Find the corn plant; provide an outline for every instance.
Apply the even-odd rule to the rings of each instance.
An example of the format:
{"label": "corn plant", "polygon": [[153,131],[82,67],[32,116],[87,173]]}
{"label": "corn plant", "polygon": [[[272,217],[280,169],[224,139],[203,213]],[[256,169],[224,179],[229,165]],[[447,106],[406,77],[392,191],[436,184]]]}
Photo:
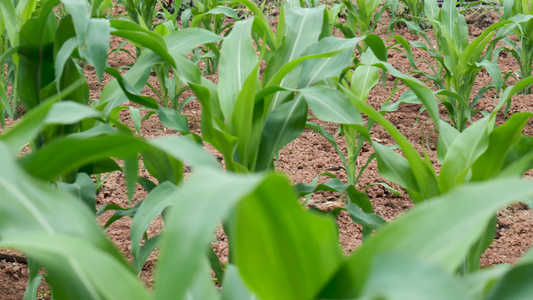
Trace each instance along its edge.
{"label": "corn plant", "polygon": [[[2,237],[0,246],[19,249],[27,254],[31,265],[45,267],[45,276],[32,269],[27,294],[28,299],[35,299],[36,291],[43,276],[50,285],[54,299],[185,299],[189,298],[208,299],[339,299],[412,298],[416,297],[446,299],[499,299],[528,294],[530,285],[528,275],[533,267],[530,250],[515,267],[503,265],[459,278],[453,274],[498,209],[516,200],[533,196],[532,184],[522,179],[501,179],[466,186],[414,209],[385,227],[352,255],[346,258],[339,249],[335,225],[332,219],[305,211],[294,196],[290,184],[283,176],[271,174],[239,175],[221,172],[212,167],[199,165],[187,181],[179,187],[167,182],[153,190],[141,205],[132,225],[132,242],[140,241],[144,227],[160,210],[165,209],[165,229],[159,239],[161,247],[155,274],[155,289],[150,293],[136,275],[138,269],[128,262],[106,237],[88,209],[71,194],[48,184],[26,170],[13,152],[24,139],[21,124],[9,131],[0,142],[0,191],[2,195],[0,208]],[[233,219],[230,243],[234,260],[223,269],[222,290],[215,289],[210,273],[207,254],[213,232],[220,221]],[[123,147],[102,149],[93,158],[129,154],[158,142],[131,137],[121,140]],[[49,163],[39,170],[51,178],[59,166]],[[79,155],[68,162],[78,164],[87,159]],[[180,147],[160,148],[170,154]],[[202,188],[207,178],[210,182],[210,189]],[[66,162],[58,168],[69,167]]]}
{"label": "corn plant", "polygon": [[[505,123],[497,127],[494,126],[497,113],[503,106],[510,101],[512,96],[532,82],[533,78],[528,78],[505,90],[502,94],[498,105],[492,113],[475,123],[464,131],[460,132],[445,122],[438,119],[438,115],[430,113],[439,131],[438,158],[442,164],[438,176],[427,157],[421,158],[413,147],[397,129],[377,111],[367,104],[355,94],[345,89],[353,103],[358,109],[383,126],[397,142],[405,157],[397,153],[390,148],[375,142],[370,142],[376,151],[379,171],[382,176],[404,187],[415,204],[432,197],[448,193],[467,182],[482,181],[500,177],[519,177],[526,171],[533,168],[533,152],[531,152],[531,138],[522,136],[522,129],[533,116],[533,112],[516,113]],[[489,225],[484,235],[470,251],[465,261],[462,272],[470,272],[479,269],[479,258],[492,241],[494,233],[495,223]],[[429,107],[428,112],[435,109],[430,106],[431,100],[420,98]],[[425,94],[432,94],[427,89]]]}
{"label": "corn plant", "polygon": [[354,2],[344,0],[342,1],[347,11],[347,20],[346,24],[340,23],[335,23],[332,25],[340,30],[346,38],[352,38],[358,36],[364,36],[368,34],[373,33],[381,18],[383,11],[388,7],[389,1],[385,5],[381,5],[381,1],[377,0],[358,0]]}
{"label": "corn plant", "polygon": [[[513,21],[513,23],[508,25],[507,28],[503,28],[498,32],[498,36],[508,36],[510,32],[514,34],[518,37],[519,43],[518,45],[515,41],[508,37],[504,38],[503,41],[509,48],[499,49],[509,51],[519,64],[521,70],[515,72],[519,80],[533,75],[533,32],[533,5],[525,1],[501,1],[504,7],[503,19]],[[531,94],[531,87],[527,87],[523,92],[527,94]]]}
{"label": "corn plant", "polygon": [[[424,9],[424,5],[425,1],[415,0],[389,0],[389,4],[391,13],[391,17],[392,19],[388,26],[388,31],[394,32],[394,27],[399,23],[405,23],[409,27],[413,27],[412,23],[419,27],[423,28],[427,28],[429,23],[425,20]],[[416,31],[412,31],[416,34],[419,33]]]}
{"label": "corn plant", "polygon": [[[474,114],[479,112],[474,108],[477,102],[488,89],[493,88],[498,91],[502,86],[501,72],[497,64],[492,57],[496,42],[503,37],[492,39],[498,29],[510,23],[510,21],[501,21],[490,26],[471,42],[468,41],[468,28],[464,16],[458,12],[455,0],[445,0],[440,10],[436,0],[427,0],[424,7],[426,16],[432,25],[439,49],[434,49],[427,37],[420,28],[412,27],[422,34],[428,43],[418,42],[413,42],[409,45],[426,50],[431,57],[436,60],[437,66],[426,60],[422,61],[433,70],[433,74],[427,74],[419,70],[414,63],[414,58],[410,57],[410,61],[416,72],[425,75],[428,79],[432,80],[438,89],[436,93],[441,103],[447,110],[448,116],[454,127],[461,131],[465,129]],[[478,73],[484,67],[493,79],[493,85],[481,89],[477,95],[471,99],[473,86]]]}
{"label": "corn plant", "polygon": [[[203,28],[212,32],[218,35],[227,35],[230,31],[233,25],[234,21],[240,19],[235,9],[236,3],[230,3],[226,7],[225,2],[216,0],[205,0],[201,1],[195,1],[193,6],[185,8],[181,16],[182,24],[184,28],[195,27]],[[206,65],[204,70],[209,74],[215,74],[218,67],[220,56],[220,45],[209,43],[203,49],[199,49],[194,53],[196,60],[204,60]],[[227,20],[229,17],[229,23]]]}
{"label": "corn plant", "polygon": [[[0,77],[0,110],[4,116],[5,112],[11,119],[17,119],[17,109],[20,103],[18,96],[17,77],[18,57],[16,53],[19,43],[19,33],[22,26],[38,9],[38,4],[34,1],[0,1],[0,65],[4,66],[7,65],[7,76]],[[11,87],[11,93],[9,96],[6,92],[8,87]],[[0,122],[4,129],[4,117]]]}
{"label": "corn plant", "polygon": [[354,124],[358,122],[356,110],[351,109],[347,99],[335,90],[324,85],[311,86],[339,74],[349,61],[358,39],[348,40],[333,38],[319,39],[322,30],[324,10],[323,6],[315,8],[303,9],[296,6],[292,10],[287,9],[284,18],[287,25],[287,35],[277,48],[271,49],[272,55],[266,66],[261,83],[259,79],[259,59],[253,46],[251,35],[253,23],[262,21],[254,18],[236,23],[232,31],[224,41],[221,56],[218,87],[204,78],[188,83],[202,104],[202,138],[211,144],[223,154],[226,168],[231,171],[243,172],[268,170],[273,168],[273,158],[282,147],[300,135],[305,127],[308,105],[319,118],[340,123]]}

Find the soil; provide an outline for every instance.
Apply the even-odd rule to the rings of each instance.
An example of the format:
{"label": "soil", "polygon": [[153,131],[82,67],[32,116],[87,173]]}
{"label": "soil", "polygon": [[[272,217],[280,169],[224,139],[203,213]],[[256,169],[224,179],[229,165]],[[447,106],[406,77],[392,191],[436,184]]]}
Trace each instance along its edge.
{"label": "soil", "polygon": [[[326,139],[312,131],[306,130],[299,138],[289,144],[280,152],[277,170],[285,174],[295,183],[302,182],[309,183],[321,173],[330,172],[342,180],[346,180],[346,173],[339,157]],[[518,203],[501,210],[498,215],[498,226],[495,241],[481,258],[483,268],[502,263],[514,264],[533,243],[533,213],[526,205]],[[376,213],[388,221],[392,221],[414,205],[403,191],[401,196],[395,195],[377,183],[384,182],[402,192],[401,188],[383,179],[379,174],[374,159],[365,171],[357,185],[358,190],[368,193]],[[425,148],[432,162],[438,167],[436,156],[436,133],[432,133],[432,126],[426,113],[419,114],[420,105],[400,105],[399,111],[387,114],[387,118],[398,128],[422,155]],[[23,298],[28,276],[27,266],[19,259],[0,259],[0,299],[10,300]],[[108,175],[98,195],[97,206],[108,204],[117,204],[127,208],[146,197],[146,192],[139,186],[132,203],[128,203],[128,199],[123,174],[116,172]],[[361,244],[361,227],[353,223],[347,214],[343,212],[338,217],[340,247],[348,254],[357,249]],[[128,218],[123,218],[104,230],[123,253],[131,258],[130,252],[129,228],[132,221]],[[313,195],[307,204],[326,210],[345,205],[342,199],[337,193],[321,192]],[[157,116],[153,115],[141,124],[142,137],[150,138],[176,133],[162,126]],[[497,14],[488,12],[467,16],[473,38],[489,25],[497,20]],[[376,86],[368,100],[377,109],[392,93],[393,78],[388,74],[386,87]],[[191,101],[185,107],[184,114],[189,115],[190,127],[192,132],[200,134],[200,104],[196,101]],[[85,70],[91,90],[91,99],[98,98],[99,92],[111,78],[107,75],[99,84],[92,67],[88,66]],[[533,95],[519,95],[514,98],[509,112],[533,111]],[[216,242],[212,245],[222,263],[227,262],[228,250],[227,238],[220,230],[216,234]],[[403,72],[409,72],[409,66],[406,58],[402,53],[393,51],[389,56],[388,62]],[[108,63],[114,68],[134,63],[134,59],[124,52],[119,52],[116,57],[111,55]],[[372,137],[383,144],[389,145],[395,143],[385,130],[379,126],[375,126],[371,133]],[[147,286],[151,286],[152,278],[151,274],[156,256],[152,255],[145,266],[140,276]],[[517,70],[518,66],[513,57],[500,57],[499,64],[502,71]],[[478,109],[490,111],[493,107],[494,92],[488,92],[478,105]],[[474,94],[483,86],[490,82],[490,76],[483,70],[477,78]],[[313,119],[336,137],[342,146],[342,139],[337,133],[338,126]],[[373,152],[369,145],[365,145],[358,160],[360,166],[364,164]],[[401,28],[394,32],[411,41],[421,39],[407,29]],[[161,232],[162,220],[156,220],[147,232],[150,237]],[[49,290],[44,282],[40,287],[39,298],[49,300]],[[133,128],[133,124],[127,111],[123,111],[120,119]],[[103,225],[113,213],[107,212],[98,217],[98,222]],[[524,129],[524,134],[533,136],[533,121]],[[142,93],[157,99],[156,95],[150,88],[145,88]],[[110,43],[116,48],[123,40],[114,37]],[[221,157],[211,146],[205,144],[205,148],[215,156]],[[22,255],[12,250],[2,250],[1,253],[11,255]],[[383,29],[378,29],[378,33],[384,38],[391,36]],[[124,46],[131,54],[136,52],[130,43]],[[157,80],[154,75],[150,79],[150,83],[157,88]],[[423,52],[414,50],[415,57],[425,57]],[[183,94],[184,98],[193,95],[190,91]],[[397,99],[401,93],[396,93],[392,100]],[[385,15],[383,21],[387,27],[387,19]],[[209,78],[216,82],[216,75]],[[326,177],[321,177],[320,182],[326,181]],[[7,120],[7,125],[13,124],[11,120]],[[143,170],[142,176],[148,176]],[[498,122],[503,122],[503,115]],[[533,176],[530,171],[526,176]]]}

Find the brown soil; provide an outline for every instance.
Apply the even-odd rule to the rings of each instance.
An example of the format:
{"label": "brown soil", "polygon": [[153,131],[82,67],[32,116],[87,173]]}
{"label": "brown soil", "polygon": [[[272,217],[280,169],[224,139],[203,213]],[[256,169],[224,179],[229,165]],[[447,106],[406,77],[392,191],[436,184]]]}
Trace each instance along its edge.
{"label": "brown soil", "polygon": [[[346,173],[338,156],[331,145],[323,137],[312,131],[306,130],[302,136],[285,147],[280,154],[277,170],[286,174],[295,183],[302,182],[309,183],[318,175],[325,172],[332,173],[342,180],[346,180]],[[533,212],[524,204],[516,204],[501,211],[498,215],[498,227],[495,241],[482,257],[482,266],[486,267],[501,263],[514,264],[533,242]],[[386,182],[378,173],[376,162],[372,161],[356,187],[368,194],[377,214],[389,221],[399,216],[413,206],[406,194],[395,196],[380,185],[370,185],[375,183]],[[430,133],[432,128],[425,113],[419,115],[419,105],[402,105],[398,111],[386,116],[404,134],[421,154],[424,146],[432,162],[437,164],[436,153],[436,133],[424,137],[421,130],[425,123],[424,134]],[[0,299],[22,299],[28,277],[27,266],[19,261],[0,260]],[[107,177],[97,199],[97,206],[113,203],[126,207],[132,205],[128,203],[123,174],[116,172]],[[352,253],[361,243],[361,227],[353,223],[346,213],[341,213],[338,218],[341,246],[345,253]],[[130,245],[129,234],[130,219],[124,218],[113,224],[105,230],[121,251],[128,257]],[[343,201],[337,194],[322,192],[313,195],[308,204],[326,210],[343,205]],[[161,125],[155,114],[142,123],[142,136],[149,138],[175,133]],[[367,101],[377,108],[388,98],[392,91],[392,79],[389,74],[386,88],[376,87]],[[200,133],[199,123],[201,107],[197,101],[192,101],[185,107],[184,114],[192,116],[190,120],[191,132]],[[476,34],[495,20],[496,14],[480,14],[478,18],[468,15],[468,20],[472,27],[472,33]],[[533,95],[521,95],[514,97],[510,112],[525,111],[533,111]],[[100,86],[97,82],[93,67],[86,67],[86,73],[91,89],[91,98],[97,98],[100,90],[111,78],[107,75]],[[213,247],[223,263],[227,261],[228,249],[227,240],[222,232],[218,232]],[[391,52],[388,62],[403,72],[409,72],[409,65],[404,55],[398,52]],[[112,67],[117,68],[134,62],[133,58],[121,51],[116,57],[110,56],[109,63]],[[384,144],[394,144],[387,131],[376,125],[372,132],[372,137]],[[148,261],[141,275],[142,279],[150,286],[155,255]],[[516,70],[518,66],[512,57],[499,59],[501,71]],[[494,93],[488,93],[479,104],[480,109],[491,110]],[[490,81],[489,75],[482,70],[474,89],[474,93]],[[359,165],[364,164],[373,151],[369,146],[365,145],[359,158]],[[149,237],[161,232],[162,220],[156,220],[149,230]],[[398,29],[394,34],[400,34],[408,40],[420,40],[407,29]],[[314,120],[322,125],[340,141],[335,124],[324,124]],[[133,204],[144,198],[147,193],[139,186]],[[41,299],[49,299],[49,290],[44,283],[40,288]],[[106,212],[97,219],[102,226],[113,212]],[[124,110],[121,115],[122,120],[133,127],[129,114]],[[533,135],[533,123],[529,122],[523,134]],[[157,97],[152,90],[146,88],[142,91],[146,96]],[[115,37],[112,41],[112,46],[116,47],[121,41]],[[149,79],[152,85],[157,86],[157,79],[153,76]],[[420,57],[425,54],[421,51],[414,50],[415,57]],[[125,47],[132,53],[136,53],[132,45],[128,44]],[[3,250],[2,253],[20,255],[13,251]],[[207,150],[217,155],[212,147],[206,145]],[[384,30],[379,34],[384,38],[388,36]],[[185,92],[184,97],[192,96],[191,92]],[[388,182],[393,187],[402,190],[397,186]],[[428,147],[423,143],[428,138]],[[212,76],[211,80],[216,81],[216,76]],[[400,97],[398,92],[394,99]]]}

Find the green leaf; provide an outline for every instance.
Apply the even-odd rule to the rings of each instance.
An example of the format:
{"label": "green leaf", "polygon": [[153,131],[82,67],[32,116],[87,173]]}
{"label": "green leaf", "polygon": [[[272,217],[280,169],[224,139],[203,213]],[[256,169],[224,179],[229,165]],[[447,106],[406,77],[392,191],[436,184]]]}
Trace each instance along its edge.
{"label": "green leaf", "polygon": [[[419,191],[420,189],[413,171],[407,159],[406,159],[399,154],[393,151],[392,148],[383,145],[373,141],[372,145],[377,154],[378,168],[380,175],[391,181],[400,185],[409,191]],[[418,199],[411,199],[416,203]]]}
{"label": "green leaf", "polygon": [[175,61],[169,53],[165,40],[159,35],[157,33],[151,32],[132,22],[127,20],[116,20],[110,20],[110,24],[112,28],[111,33],[116,36],[123,37],[150,49],[153,51],[167,62],[174,66],[175,66]]}
{"label": "green leaf", "polygon": [[333,122],[343,124],[362,124],[362,118],[360,113],[350,102],[344,94],[334,89],[324,86],[314,86],[301,89],[298,90],[317,117],[324,121]]}
{"label": "green leaf", "polygon": [[53,105],[44,122],[46,124],[73,124],[87,118],[99,118],[103,119],[104,117],[102,113],[84,105],[76,102],[70,101],[63,101]]}
{"label": "green leaf", "polygon": [[[2,239],[1,246],[20,249],[35,259],[44,266],[47,272],[47,282],[52,286],[54,299],[116,299],[123,297],[134,299],[150,299],[150,295],[136,275],[112,256],[98,248],[85,239],[86,233],[80,233],[84,237],[71,235],[56,235],[41,233],[23,233],[19,235]],[[64,226],[69,227],[69,223],[63,222]],[[102,264],[107,268],[101,268]]]}
{"label": "green leaf", "polygon": [[310,86],[327,78],[338,76],[349,63],[351,59],[354,49],[357,44],[361,39],[360,38],[350,39],[344,39],[329,37],[321,40],[306,53],[307,56],[317,54],[330,52],[334,50],[346,49],[342,52],[334,56],[322,58],[313,59],[303,62],[301,74],[298,84],[299,88]]}
{"label": "green leaf", "polygon": [[[75,29],[79,47],[81,48],[86,38],[87,32],[89,29],[89,23],[91,22],[89,12],[90,10],[89,3],[84,1],[70,0],[63,0],[61,1],[65,6],[65,8],[69,11],[72,16],[73,22]],[[108,40],[105,41],[108,42]]]}
{"label": "green leaf", "polygon": [[43,100],[40,95],[41,89],[53,82],[55,76],[53,54],[54,37],[58,25],[53,14],[50,13],[53,7],[51,3],[55,1],[49,1],[43,7],[38,18],[28,20],[20,29],[18,54],[20,58],[17,71],[18,93],[20,100],[27,110],[34,108]]}
{"label": "green leaf", "polygon": [[153,145],[163,150],[173,157],[181,161],[184,161],[191,165],[192,168],[199,167],[219,169],[221,167],[212,156],[202,148],[202,145],[197,143],[191,135],[178,137],[176,136],[169,136],[157,138],[150,140],[149,144]]}
{"label": "green leaf", "polygon": [[238,162],[249,169],[253,169],[257,153],[260,142],[260,138],[259,134],[254,135],[254,128],[257,132],[260,128],[263,117],[257,114],[254,115],[254,111],[257,111],[255,100],[256,89],[259,85],[258,74],[259,76],[259,64],[257,64],[254,70],[249,75],[235,100],[231,123],[227,124],[229,130],[233,131],[239,142],[237,146],[237,152]]}
{"label": "green leaf", "polygon": [[279,106],[272,112],[268,115],[264,123],[259,151],[257,156],[256,171],[262,171],[267,170],[273,166],[273,158],[277,152],[290,142],[300,136],[304,129],[307,117],[307,106],[301,96]]}
{"label": "green leaf", "polygon": [[400,255],[392,253],[385,253],[376,256],[369,273],[369,278],[362,295],[362,299],[387,299],[391,300],[410,299],[436,299],[434,300],[470,299],[465,290],[454,276],[438,266],[422,261],[414,257],[407,255]]}
{"label": "green leaf", "polygon": [[[268,82],[279,69],[289,62],[299,57],[308,51],[312,45],[316,43],[320,34],[323,20],[323,14],[324,6],[307,9],[302,9],[298,7],[286,12],[285,19],[287,24],[288,32],[284,41],[278,49],[274,52],[265,69],[264,73],[263,82]],[[273,111],[276,107],[282,103],[285,93],[275,93],[270,101],[269,111]],[[296,77],[292,77],[289,75],[282,80],[280,86],[284,87],[293,88],[297,83]]]}
{"label": "green leaf", "polygon": [[[492,131],[489,136],[489,140],[487,150],[476,160],[472,166],[472,176],[471,181],[475,181],[486,180],[497,175],[499,171],[501,171],[504,160],[509,149],[519,140],[522,135],[522,131],[524,127],[533,115],[531,112],[514,113],[504,124],[499,126]],[[522,175],[520,172],[515,175]]]}
{"label": "green leaf", "polygon": [[251,33],[253,18],[247,19],[249,20],[237,22],[234,26],[231,32],[224,41],[220,57],[218,94],[221,108],[226,120],[231,120],[236,100],[245,82],[253,71],[257,64],[258,60],[255,50],[252,43]]}
{"label": "green leaf", "polygon": [[163,107],[159,107],[158,115],[162,124],[166,127],[177,131],[182,133],[189,132],[189,126],[188,121],[186,116],[173,109]]}
{"label": "green leaf", "polygon": [[222,295],[222,300],[232,300],[236,299],[251,300],[257,299],[257,296],[252,293],[246,285],[243,280],[236,266],[232,264],[227,264],[226,270],[223,283],[222,284],[223,288]]}
{"label": "green leaf", "polygon": [[155,219],[158,216],[168,207],[174,203],[174,200],[178,190],[175,185],[174,185],[169,182],[164,182],[151,191],[146,198],[143,199],[133,219],[130,232],[131,244],[131,251],[133,258],[133,264],[137,272],[141,270],[145,262],[141,256],[141,248],[140,244],[143,237],[148,228]]}
{"label": "green leaf", "polygon": [[260,299],[313,299],[317,297],[318,293],[329,280],[343,260],[337,244],[336,226],[332,219],[320,217],[307,212],[299,205],[287,180],[279,176],[270,176],[256,191],[245,199],[238,205],[231,233],[235,262],[244,280]]}
{"label": "green leaf", "polygon": [[[24,157],[20,160],[28,172],[34,176],[42,179],[51,180],[58,176],[72,171],[81,166],[110,157],[125,158],[136,157],[137,153],[141,152],[150,146],[144,141],[129,135],[115,134],[116,135],[99,136],[89,139],[81,139],[75,136],[68,136],[64,138],[56,139],[40,149]],[[61,156],[56,154],[61,152]]]}
{"label": "green leaf", "polygon": [[86,45],[84,53],[86,57],[90,58],[91,63],[94,65],[96,74],[99,82],[101,82],[105,69],[107,65],[107,57],[109,44],[110,30],[110,25],[109,20],[103,19],[91,19],[88,25],[86,41]]}
{"label": "green leaf", "polygon": [[47,236],[55,235],[59,236],[68,235],[77,237],[82,236],[85,241],[120,260],[123,265],[127,265],[121,254],[106,237],[94,220],[94,212],[90,211],[86,205],[67,192],[51,187],[49,183],[38,180],[28,174],[18,165],[4,142],[0,142],[0,160],[2,167],[0,171],[0,192],[4,195],[0,199],[0,214],[2,221],[0,225],[2,233],[2,243],[12,237],[17,237],[23,234],[41,233]]}
{"label": "green leaf", "polygon": [[488,300],[505,299],[515,300],[522,299],[527,299],[533,292],[533,288],[530,283],[533,276],[533,262],[527,262],[514,267],[510,270],[496,283],[489,293],[486,299]]}
{"label": "green leaf", "polygon": [[56,183],[58,188],[69,192],[85,203],[91,211],[95,211],[96,205],[96,188],[94,183],[90,176],[85,173],[78,173],[75,182],[71,183],[59,182]]}
{"label": "green leaf", "polygon": [[472,165],[485,151],[489,144],[489,127],[490,117],[488,116],[472,124],[456,138],[450,146],[442,163],[439,175],[439,185],[442,194],[463,183]]}
{"label": "green leaf", "polygon": [[[178,191],[173,198],[181,201],[175,201],[166,218],[165,231],[161,240],[162,245],[155,277],[158,284],[155,293],[155,299],[183,299],[187,291],[193,282],[193,278],[202,272],[201,264],[205,258],[205,251],[198,251],[198,249],[206,249],[212,238],[212,234],[219,222],[240,199],[253,192],[262,181],[264,176],[240,176],[213,170],[201,169],[191,175],[189,179]],[[212,283],[208,282],[203,288],[213,289]],[[205,179],[209,179],[209,188],[205,188]]]}
{"label": "green leaf", "polygon": [[439,125],[440,123],[439,130],[437,150],[438,160],[442,163],[449,149],[455,140],[460,134],[460,132],[452,126],[443,120],[439,120]]}
{"label": "green leaf", "polygon": [[321,294],[323,298],[329,298],[339,297],[344,298],[355,297],[362,292],[369,279],[370,271],[379,254],[386,253],[410,256],[427,263],[436,264],[450,273],[454,273],[463,262],[466,255],[472,246],[485,231],[487,224],[499,209],[519,199],[533,195],[533,186],[529,181],[517,178],[493,180],[481,183],[464,185],[446,194],[416,207],[397,220],[384,227],[371,239],[366,243],[350,258],[349,263],[342,268],[332,280],[332,284]]}
{"label": "green leaf", "polygon": [[363,211],[359,206],[353,203],[350,203],[345,206],[346,211],[350,214],[351,219],[356,223],[369,228],[379,230],[382,226],[388,223],[383,219],[377,215],[373,213],[367,213]]}
{"label": "green leaf", "polygon": [[350,89],[360,98],[366,100],[369,94],[372,89],[379,81],[379,68],[370,66],[371,65],[378,62],[378,58],[377,58],[369,47],[361,56],[361,62],[367,65],[362,65],[357,67],[354,72],[352,76]]}

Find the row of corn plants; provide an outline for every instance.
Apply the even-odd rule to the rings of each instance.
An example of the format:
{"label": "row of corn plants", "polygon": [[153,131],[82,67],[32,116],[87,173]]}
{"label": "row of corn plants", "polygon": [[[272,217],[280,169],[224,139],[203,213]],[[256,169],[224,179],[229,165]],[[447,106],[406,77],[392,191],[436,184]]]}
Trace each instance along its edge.
{"label": "row of corn plants", "polygon": [[[427,43],[409,41],[394,35],[392,47],[372,32],[385,9],[398,7],[394,2],[366,1],[346,2],[329,8],[288,0],[281,6],[277,28],[273,29],[259,6],[247,0],[229,2],[197,1],[180,9],[179,2],[172,7],[153,1],[123,1],[127,14],[119,19],[109,15],[110,1],[59,0],[15,2],[4,0],[0,1],[3,46],[0,61],[7,65],[0,98],[8,116],[13,118],[19,100],[25,111],[24,117],[0,136],[0,216],[0,247],[18,249],[27,254],[30,277],[25,299],[36,299],[37,289],[44,276],[55,299],[522,299],[531,292],[529,275],[533,272],[533,252],[527,252],[517,264],[480,269],[480,255],[493,243],[496,211],[516,201],[530,202],[533,196],[532,183],[520,177],[533,167],[533,139],[521,133],[533,115],[529,112],[516,113],[497,126],[497,115],[518,92],[527,92],[533,82],[528,66],[530,7],[524,2],[503,1],[504,17],[471,42],[465,38],[468,28],[454,1],[424,1],[421,7],[402,1],[412,10],[419,9],[413,20],[427,20],[437,39],[436,50],[418,24],[407,20],[408,27],[426,37]],[[273,173],[275,158],[283,147],[300,136],[306,128],[317,131],[333,144],[346,167],[347,182],[334,178],[323,184],[290,184],[285,176]],[[373,147],[381,176],[401,186],[417,206],[390,224],[374,213],[369,197],[355,188],[367,165],[357,166],[357,158],[365,141]],[[385,116],[402,102],[420,103],[438,129],[439,172],[426,155],[421,155]],[[340,192],[353,221],[363,226],[364,245],[347,257],[339,249],[334,213],[322,214],[304,209],[298,198],[320,190]],[[96,209],[95,178],[112,171],[124,172],[130,200],[138,183],[149,193],[131,209],[110,204]],[[107,210],[117,211],[105,226],[122,217],[133,217],[130,235],[133,261],[127,261],[97,225],[95,216]],[[366,100],[387,72],[408,88],[397,103],[377,111]],[[110,36],[121,37],[136,46],[135,63],[123,72],[108,66]],[[181,134],[151,139],[140,138],[141,109],[158,116],[163,125]],[[190,88],[202,107],[201,135],[190,133],[183,106],[192,99],[179,96]],[[414,71],[429,78],[431,87],[386,63],[389,54],[399,50],[407,54]],[[212,234],[220,223],[229,239],[229,264],[222,266],[211,248]],[[113,77],[96,99],[89,99],[89,87],[83,71],[85,65],[92,65],[100,82],[105,73]],[[481,118],[473,118],[476,102],[489,87],[499,91],[496,108]],[[137,275],[154,249],[159,248],[153,289],[146,289]],[[377,122],[392,135],[403,155],[371,139],[370,131]],[[433,75],[420,72],[411,53],[413,48],[425,49],[436,62]],[[520,62],[520,71],[502,77],[495,58],[505,50]],[[318,125],[307,121],[309,112],[323,121],[337,123],[348,152],[341,151],[338,139]],[[487,69],[494,82],[471,101],[472,86],[481,67]],[[139,93],[154,71],[161,89],[157,100]],[[161,214],[165,223],[163,234],[147,237],[148,226]],[[225,170],[201,146],[206,141],[223,154]],[[129,110],[135,129],[131,129],[119,119],[120,111]],[[152,178],[139,177],[140,159]],[[439,104],[447,110],[449,122],[440,119]],[[204,76],[216,72],[219,78],[217,85]],[[506,86],[504,78],[515,76],[515,85]],[[338,22],[344,8],[348,23]],[[185,165],[191,166],[192,174],[185,179]],[[345,38],[331,36],[338,28]],[[499,40],[508,47],[496,47]]]}

